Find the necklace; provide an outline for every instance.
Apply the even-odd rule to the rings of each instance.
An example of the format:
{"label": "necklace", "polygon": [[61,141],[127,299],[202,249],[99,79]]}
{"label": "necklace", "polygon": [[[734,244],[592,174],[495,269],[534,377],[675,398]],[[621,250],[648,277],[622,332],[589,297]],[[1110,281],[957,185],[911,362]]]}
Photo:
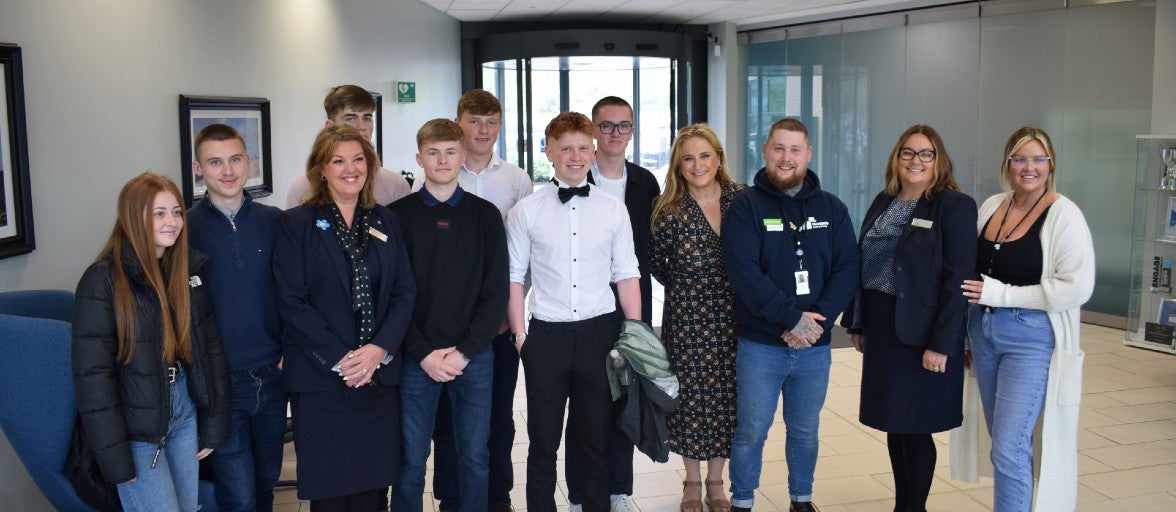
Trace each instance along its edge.
{"label": "necklace", "polygon": [[[1015,204],[1013,200],[1012,194],[1010,194],[1010,205],[1007,209],[998,227],[997,238],[994,248],[995,251],[999,251],[1002,245],[1020,226],[1028,217],[1028,214],[1024,215],[1002,238],[1000,234],[1004,226],[1010,212]],[[1048,189],[1040,195],[1030,208],[1029,212],[1032,212],[1048,192]]]}
{"label": "necklace", "polygon": [[711,194],[711,196],[704,199],[700,199],[699,197],[692,193],[689,194],[695,201],[699,206],[710,203],[718,199],[722,194],[722,188],[720,184],[715,187],[715,193]]}
{"label": "necklace", "polygon": [[[996,256],[1000,250],[1003,243],[1006,242],[1025,220],[1029,214],[1024,215],[1020,221],[1002,237],[1000,235],[1008,216],[1009,211],[1014,207],[1011,193],[1010,195],[1010,204],[1004,215],[998,228],[996,241],[993,246],[994,250],[990,257],[987,268],[987,274],[990,275],[993,273],[993,264]],[[1048,192],[1046,189],[1038,198],[1028,212],[1032,212]]]}
{"label": "necklace", "polygon": [[[1011,193],[1010,200],[1010,204],[1016,206],[1019,211],[1025,211],[1025,207],[1022,205],[1016,205],[1015,200],[1015,193]],[[1035,207],[1041,199],[1040,196],[1033,206]],[[1042,197],[1045,196],[1043,192]]]}

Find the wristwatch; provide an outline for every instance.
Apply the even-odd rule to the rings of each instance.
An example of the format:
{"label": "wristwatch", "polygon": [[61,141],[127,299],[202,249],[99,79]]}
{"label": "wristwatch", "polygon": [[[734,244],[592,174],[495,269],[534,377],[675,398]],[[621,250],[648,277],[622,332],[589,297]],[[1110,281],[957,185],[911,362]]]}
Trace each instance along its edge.
{"label": "wristwatch", "polygon": [[514,333],[512,335],[514,344],[517,345],[521,342],[526,339],[528,333],[524,332]]}

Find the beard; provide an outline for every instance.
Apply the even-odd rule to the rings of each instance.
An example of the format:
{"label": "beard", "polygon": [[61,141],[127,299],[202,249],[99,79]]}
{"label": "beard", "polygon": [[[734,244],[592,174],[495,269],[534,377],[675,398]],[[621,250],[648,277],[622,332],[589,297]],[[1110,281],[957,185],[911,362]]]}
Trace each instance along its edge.
{"label": "beard", "polygon": [[775,171],[768,171],[767,176],[768,180],[776,187],[782,191],[786,191],[795,187],[803,181],[807,173],[807,168],[795,171],[789,178],[781,178]]}

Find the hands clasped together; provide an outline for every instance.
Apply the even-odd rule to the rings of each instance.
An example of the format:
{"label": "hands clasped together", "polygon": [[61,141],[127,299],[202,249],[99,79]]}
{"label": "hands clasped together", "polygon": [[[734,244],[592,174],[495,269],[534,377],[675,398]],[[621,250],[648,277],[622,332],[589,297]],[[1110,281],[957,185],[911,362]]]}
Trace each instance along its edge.
{"label": "hands clasped together", "polygon": [[819,339],[825,330],[819,323],[827,319],[822,315],[814,312],[804,312],[801,318],[795,326],[790,330],[783,333],[781,337],[790,348],[795,349],[802,349],[812,347]]}
{"label": "hands clasped together", "polygon": [[462,372],[469,363],[455,347],[448,347],[450,348],[439,349],[433,351],[420,362],[421,367],[430,378],[437,382],[450,382],[463,373]]}
{"label": "hands clasped together", "polygon": [[370,343],[348,352],[338,363],[340,374],[348,387],[358,387],[372,383],[375,371],[380,367],[387,354],[386,350],[374,344]]}

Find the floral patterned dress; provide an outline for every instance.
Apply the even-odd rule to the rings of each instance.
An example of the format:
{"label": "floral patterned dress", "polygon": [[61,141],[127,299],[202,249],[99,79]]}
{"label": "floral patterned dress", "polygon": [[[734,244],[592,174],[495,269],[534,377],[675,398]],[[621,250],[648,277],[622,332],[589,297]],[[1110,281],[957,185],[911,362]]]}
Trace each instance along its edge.
{"label": "floral patterned dress", "polygon": [[[665,302],[662,327],[662,338],[681,387],[681,405],[668,418],[669,450],[686,457],[702,461],[717,457],[728,458],[736,424],[736,330],[733,318],[734,294],[727,280],[719,236],[711,227],[700,207],[688,193],[682,199],[679,213],[665,212],[653,220],[651,274],[665,286]],[[724,216],[734,196],[745,185],[730,183],[721,185],[720,212]]]}

